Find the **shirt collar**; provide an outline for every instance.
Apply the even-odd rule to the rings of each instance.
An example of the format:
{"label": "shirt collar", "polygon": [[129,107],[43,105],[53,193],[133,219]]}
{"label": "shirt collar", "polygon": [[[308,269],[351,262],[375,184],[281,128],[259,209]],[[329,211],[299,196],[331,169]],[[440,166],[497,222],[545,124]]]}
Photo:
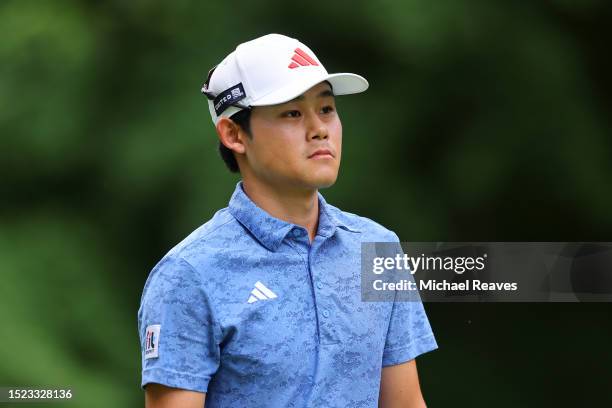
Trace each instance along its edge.
{"label": "shirt collar", "polygon": [[[231,214],[263,245],[269,250],[274,251],[278,248],[289,232],[296,227],[303,228],[294,224],[279,219],[272,216],[264,210],[257,206],[245,193],[242,186],[242,181],[239,181],[231,198],[228,206]],[[333,235],[337,227],[354,232],[360,232],[359,230],[342,222],[335,213],[338,210],[327,204],[322,195],[318,192],[319,208],[319,225],[317,234],[329,237]]]}

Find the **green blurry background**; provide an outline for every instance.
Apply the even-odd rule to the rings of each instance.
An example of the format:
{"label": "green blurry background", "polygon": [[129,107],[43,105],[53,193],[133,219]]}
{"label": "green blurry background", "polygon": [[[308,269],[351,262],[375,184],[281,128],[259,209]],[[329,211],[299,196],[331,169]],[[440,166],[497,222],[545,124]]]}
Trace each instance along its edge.
{"label": "green blurry background", "polygon": [[[142,289],[150,268],[174,245],[227,203],[238,177],[228,173],[217,155],[215,134],[200,87],[208,71],[239,43],[273,31],[299,38],[315,50],[330,72],[347,71],[363,74],[372,84],[366,94],[337,99],[344,128],[343,168],[337,185],[323,193],[332,204],[375,220],[396,231],[403,241],[531,240],[544,241],[612,240],[612,144],[610,137],[612,99],[611,6],[602,0],[490,1],[427,0],[327,2],[246,1],[218,2],[193,1],[153,2],[143,1],[1,1],[0,6],[0,241],[0,385],[71,385],[76,396],[72,407],[124,407],[141,405],[139,344],[136,317]],[[608,304],[426,304],[441,349],[419,359],[422,386],[430,407],[612,406],[609,388],[612,381],[612,307]]]}

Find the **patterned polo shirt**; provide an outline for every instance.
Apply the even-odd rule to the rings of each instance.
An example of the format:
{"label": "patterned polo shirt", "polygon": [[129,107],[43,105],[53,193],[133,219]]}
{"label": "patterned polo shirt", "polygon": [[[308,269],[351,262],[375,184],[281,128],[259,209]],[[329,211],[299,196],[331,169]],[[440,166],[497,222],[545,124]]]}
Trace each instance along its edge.
{"label": "patterned polo shirt", "polygon": [[170,251],[152,270],[145,285],[138,314],[139,331],[142,350],[142,386],[152,383],[207,393],[205,407],[377,407],[382,367],[405,362],[438,347],[421,302],[365,302],[361,301],[361,242],[399,242],[395,234],[371,220],[342,211],[327,203],[319,192],[319,224],[315,239],[310,242],[305,228],[274,218],[250,200],[239,181],[229,204]]}

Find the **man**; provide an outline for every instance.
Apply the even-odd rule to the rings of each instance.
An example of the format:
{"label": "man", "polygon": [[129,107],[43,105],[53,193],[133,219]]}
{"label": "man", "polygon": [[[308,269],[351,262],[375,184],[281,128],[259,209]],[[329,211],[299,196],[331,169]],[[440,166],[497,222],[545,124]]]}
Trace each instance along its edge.
{"label": "man", "polygon": [[361,242],[398,242],[397,235],[368,219],[347,213],[327,203],[317,190],[335,184],[341,159],[342,126],[335,105],[335,95],[363,92],[369,86],[366,80],[355,74],[329,74],[310,48],[296,40],[273,33],[240,45],[210,72],[203,91],[209,99],[209,109],[218,134],[222,155],[229,168],[240,172],[241,178],[227,208],[221,210],[174,248],[155,266],[146,283],[139,312],[139,330],[143,352],[142,382],[147,407],[358,407],[424,407],[414,357],[437,347],[421,302],[361,302],[360,261]]}

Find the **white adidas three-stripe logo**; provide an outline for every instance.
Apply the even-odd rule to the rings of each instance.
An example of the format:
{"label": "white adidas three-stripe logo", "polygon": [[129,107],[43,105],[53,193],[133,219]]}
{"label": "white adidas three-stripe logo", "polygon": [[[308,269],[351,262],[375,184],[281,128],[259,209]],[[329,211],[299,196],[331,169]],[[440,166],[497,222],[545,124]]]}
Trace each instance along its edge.
{"label": "white adidas three-stripe logo", "polygon": [[272,299],[277,298],[276,294],[259,281],[255,282],[255,288],[252,290],[249,298],[247,303],[253,303],[259,300],[268,300]]}

